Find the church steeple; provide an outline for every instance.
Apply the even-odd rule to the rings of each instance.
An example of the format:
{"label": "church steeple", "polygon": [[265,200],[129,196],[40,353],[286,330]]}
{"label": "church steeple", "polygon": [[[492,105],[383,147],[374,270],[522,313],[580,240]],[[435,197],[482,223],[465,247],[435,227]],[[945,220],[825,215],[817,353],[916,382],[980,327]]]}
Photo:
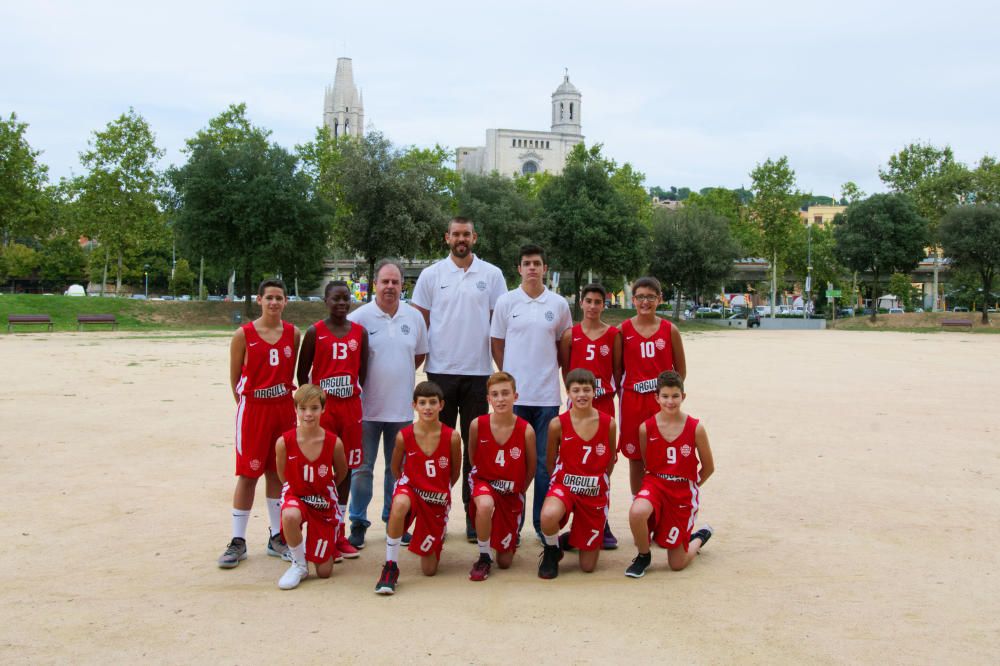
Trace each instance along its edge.
{"label": "church steeple", "polygon": [[364,131],[364,117],[363,100],[353,79],[352,62],[350,58],[338,58],[334,83],[332,87],[327,86],[324,104],[324,124],[335,138],[349,135],[356,136],[362,135]]}
{"label": "church steeple", "polygon": [[568,68],[564,75],[564,80],[552,94],[552,120],[551,131],[566,134],[581,135],[581,92],[569,81]]}

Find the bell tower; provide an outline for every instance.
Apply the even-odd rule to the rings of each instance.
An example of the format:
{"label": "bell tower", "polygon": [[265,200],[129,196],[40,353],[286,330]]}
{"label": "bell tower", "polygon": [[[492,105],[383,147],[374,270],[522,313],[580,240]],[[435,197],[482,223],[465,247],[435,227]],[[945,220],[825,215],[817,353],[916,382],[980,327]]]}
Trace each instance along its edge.
{"label": "bell tower", "polygon": [[568,70],[566,70],[563,81],[552,94],[552,115],[551,132],[575,135],[582,135],[581,122],[581,92],[569,81]]}

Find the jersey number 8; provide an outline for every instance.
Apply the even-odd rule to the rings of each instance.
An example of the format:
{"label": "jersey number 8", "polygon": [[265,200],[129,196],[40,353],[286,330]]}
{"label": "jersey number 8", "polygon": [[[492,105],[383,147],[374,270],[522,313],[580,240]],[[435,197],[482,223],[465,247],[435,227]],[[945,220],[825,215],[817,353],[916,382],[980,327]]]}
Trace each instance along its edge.
{"label": "jersey number 8", "polygon": [[269,350],[269,364],[272,366],[278,366],[280,361],[279,352],[277,348],[273,348]]}

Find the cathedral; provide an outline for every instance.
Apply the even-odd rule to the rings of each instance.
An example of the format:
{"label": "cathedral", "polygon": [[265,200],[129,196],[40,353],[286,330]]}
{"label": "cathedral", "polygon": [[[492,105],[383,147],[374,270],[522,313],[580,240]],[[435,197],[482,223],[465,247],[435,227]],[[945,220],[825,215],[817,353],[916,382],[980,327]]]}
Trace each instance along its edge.
{"label": "cathedral", "polygon": [[551,95],[551,131],[503,129],[486,129],[486,146],[462,147],[457,148],[457,171],[485,175],[495,171],[509,177],[540,172],[561,173],[567,157],[573,146],[583,142],[584,138],[581,132],[581,92],[570,82],[568,72],[562,82]]}
{"label": "cathedral", "polygon": [[337,61],[334,83],[332,87],[327,86],[325,93],[323,117],[324,124],[334,138],[351,135],[361,137],[364,133],[364,119],[363,98],[354,82],[351,58],[339,57]]}

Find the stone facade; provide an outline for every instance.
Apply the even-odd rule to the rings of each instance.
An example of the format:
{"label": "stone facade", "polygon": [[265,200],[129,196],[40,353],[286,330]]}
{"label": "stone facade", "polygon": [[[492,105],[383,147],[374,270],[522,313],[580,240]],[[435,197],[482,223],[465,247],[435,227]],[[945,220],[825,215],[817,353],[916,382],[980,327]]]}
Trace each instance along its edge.
{"label": "stone facade", "polygon": [[334,85],[326,87],[323,118],[324,124],[335,138],[349,135],[360,136],[364,134],[364,118],[363,97],[354,83],[351,58],[341,57],[337,61]]}
{"label": "stone facade", "polygon": [[581,93],[569,80],[567,73],[563,81],[552,95],[551,130],[486,129],[486,146],[462,147],[457,148],[456,165],[458,171],[485,175],[495,171],[508,177],[537,172],[561,173],[567,156],[573,147],[584,140],[581,130]]}

